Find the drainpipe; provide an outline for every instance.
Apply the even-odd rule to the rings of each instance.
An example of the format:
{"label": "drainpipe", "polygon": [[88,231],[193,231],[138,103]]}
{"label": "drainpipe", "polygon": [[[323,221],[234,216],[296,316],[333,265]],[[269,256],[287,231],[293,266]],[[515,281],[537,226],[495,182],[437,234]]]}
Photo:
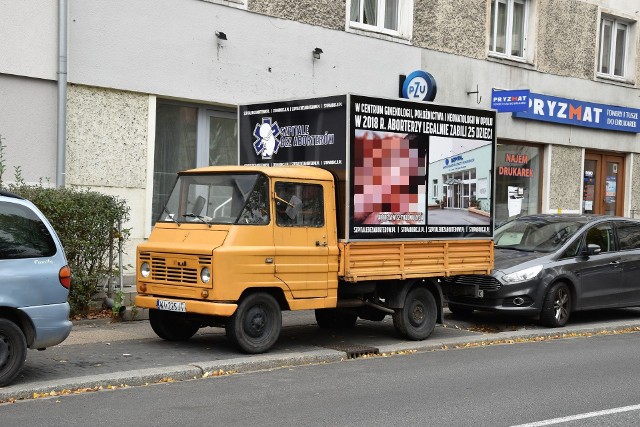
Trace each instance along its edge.
{"label": "drainpipe", "polygon": [[67,0],[59,0],[58,5],[59,9],[58,36],[58,72],[57,70],[58,81],[57,136],[57,164],[56,187],[65,187],[66,149],[66,120],[67,80]]}

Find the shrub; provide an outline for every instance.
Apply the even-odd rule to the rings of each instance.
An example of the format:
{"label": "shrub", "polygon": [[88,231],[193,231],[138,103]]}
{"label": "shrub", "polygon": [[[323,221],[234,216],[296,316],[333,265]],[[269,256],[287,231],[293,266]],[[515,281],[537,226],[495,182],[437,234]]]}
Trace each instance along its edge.
{"label": "shrub", "polygon": [[115,266],[119,241],[125,242],[129,234],[128,229],[118,233],[116,226],[129,220],[129,208],[125,201],[113,196],[105,195],[94,191],[69,188],[48,188],[41,185],[27,185],[24,181],[20,167],[15,167],[14,175],[15,183],[7,185],[2,180],[2,174],[6,172],[3,139],[0,134],[0,189],[6,189],[31,201],[43,212],[56,231],[62,242],[73,275],[69,299],[72,315],[84,314],[89,310],[92,299],[98,291],[99,287],[113,272],[109,270],[110,260]]}
{"label": "shrub", "polygon": [[109,258],[110,250],[114,263],[118,252],[119,238],[126,242],[128,231],[118,234],[116,227],[118,222],[123,223],[129,219],[129,208],[123,200],[93,191],[68,188],[47,188],[40,186],[19,185],[9,185],[9,190],[33,202],[46,216],[60,237],[73,275],[69,300],[73,314],[83,314],[88,311],[92,299],[99,289],[99,284],[112,273],[109,269]]}

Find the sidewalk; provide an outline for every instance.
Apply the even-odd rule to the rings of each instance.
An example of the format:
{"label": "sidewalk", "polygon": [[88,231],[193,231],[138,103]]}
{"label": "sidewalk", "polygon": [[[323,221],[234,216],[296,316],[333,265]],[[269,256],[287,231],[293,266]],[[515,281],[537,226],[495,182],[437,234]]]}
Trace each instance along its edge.
{"label": "sidewalk", "polygon": [[398,338],[390,317],[381,322],[358,321],[358,325],[352,330],[336,332],[318,328],[312,311],[284,312],[282,334],[274,348],[267,354],[249,356],[239,353],[226,338],[222,328],[204,328],[190,340],[185,342],[169,342],[157,338],[146,320],[114,323],[110,319],[86,320],[76,322],[69,338],[61,344],[41,352],[29,350],[24,371],[11,386],[0,388],[0,402],[32,398],[46,393],[71,391],[87,389],[142,385],[162,381],[178,381],[225,373],[245,372],[278,367],[343,361],[355,354],[372,352],[375,348],[380,353],[400,353],[410,351],[426,351],[490,343],[505,343],[512,340],[633,328],[640,328],[640,309],[621,309],[574,315],[572,323],[568,327],[555,329],[540,328],[529,320],[508,319],[485,313],[479,313],[464,321],[454,319],[447,310],[444,325],[438,325],[430,338],[424,341],[406,341]]}

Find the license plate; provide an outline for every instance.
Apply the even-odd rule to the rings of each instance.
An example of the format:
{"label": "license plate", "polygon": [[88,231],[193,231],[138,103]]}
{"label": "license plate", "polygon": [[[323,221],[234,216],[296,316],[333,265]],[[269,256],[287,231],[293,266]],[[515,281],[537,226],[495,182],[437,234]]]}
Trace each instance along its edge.
{"label": "license plate", "polygon": [[160,310],[178,312],[186,312],[186,306],[184,302],[179,302],[163,300],[157,300],[157,308]]}

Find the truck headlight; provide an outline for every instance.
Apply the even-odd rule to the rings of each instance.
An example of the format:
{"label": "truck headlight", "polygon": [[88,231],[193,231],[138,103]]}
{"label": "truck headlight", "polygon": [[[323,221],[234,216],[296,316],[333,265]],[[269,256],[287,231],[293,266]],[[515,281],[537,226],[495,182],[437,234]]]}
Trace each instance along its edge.
{"label": "truck headlight", "polygon": [[543,265],[539,265],[522,270],[508,274],[503,276],[502,279],[506,284],[510,284],[522,282],[532,279],[538,275],[543,268]]}
{"label": "truck headlight", "polygon": [[146,278],[147,277],[150,275],[150,271],[151,271],[149,263],[145,262],[143,262],[140,267],[140,272],[141,276]]}
{"label": "truck headlight", "polygon": [[210,280],[210,271],[208,267],[203,267],[200,273],[201,282],[202,281],[204,283],[208,283]]}

